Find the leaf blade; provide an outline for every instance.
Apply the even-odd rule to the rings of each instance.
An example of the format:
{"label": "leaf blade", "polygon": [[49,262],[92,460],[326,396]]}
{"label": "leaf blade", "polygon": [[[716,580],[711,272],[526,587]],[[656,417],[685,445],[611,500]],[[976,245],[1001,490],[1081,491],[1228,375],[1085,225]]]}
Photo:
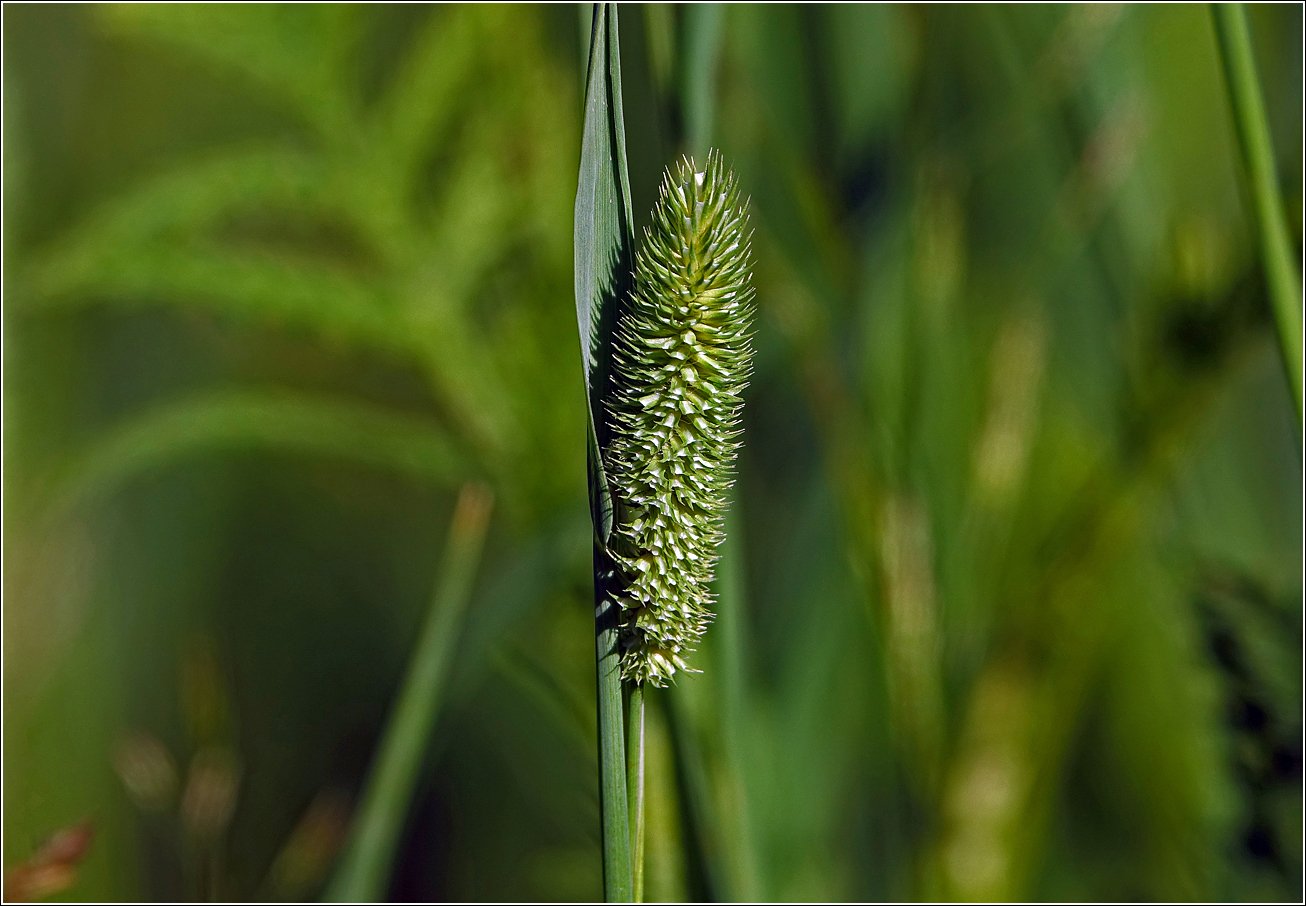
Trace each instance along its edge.
{"label": "leaf blade", "polygon": [[596,4],[592,21],[583,133],[574,220],[574,269],[576,302],[588,412],[587,449],[590,506],[595,532],[595,595],[598,732],[604,887],[607,901],[632,900],[632,869],[626,788],[623,707],[615,607],[607,592],[605,577],[612,573],[604,545],[612,524],[612,506],[600,452],[608,434],[605,399],[612,332],[629,285],[633,252],[633,229],[622,110],[617,12],[610,4]]}
{"label": "leaf blade", "polygon": [[367,404],[264,391],[239,390],[201,394],[158,407],[109,432],[45,479],[45,510],[58,513],[88,495],[155,466],[199,451],[257,449],[332,457],[385,469],[437,488],[469,476],[469,469],[449,439],[435,426],[413,417],[394,413]]}
{"label": "leaf blade", "polygon": [[431,606],[386,727],[342,861],[324,899],[328,901],[378,901],[385,897],[393,861],[423,760],[443,702],[456,640],[460,635],[480,560],[493,498],[487,487],[473,483],[464,487],[456,507]]}

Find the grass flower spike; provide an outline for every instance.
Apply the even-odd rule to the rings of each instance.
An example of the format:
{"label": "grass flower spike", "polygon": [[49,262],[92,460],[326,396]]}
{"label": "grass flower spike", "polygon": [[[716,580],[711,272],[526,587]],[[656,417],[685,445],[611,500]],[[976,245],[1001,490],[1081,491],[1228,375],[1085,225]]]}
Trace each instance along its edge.
{"label": "grass flower spike", "polygon": [[689,669],[683,657],[693,649],[711,618],[711,582],[738,442],[742,396],[751,367],[750,326],[753,314],[749,232],[736,178],[712,151],[702,171],[688,158],[664,179],[650,228],[636,260],[634,292],[615,332],[612,402],[613,436],[605,457],[617,509],[610,550],[617,571],[615,591],[622,615],[622,676],[626,681],[664,686],[677,670]]}

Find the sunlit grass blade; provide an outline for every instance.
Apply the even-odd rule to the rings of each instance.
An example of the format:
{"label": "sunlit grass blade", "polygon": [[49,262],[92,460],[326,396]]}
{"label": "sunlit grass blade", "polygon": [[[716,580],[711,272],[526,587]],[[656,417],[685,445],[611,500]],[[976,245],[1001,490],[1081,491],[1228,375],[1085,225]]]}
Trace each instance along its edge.
{"label": "sunlit grass blade", "polygon": [[609,432],[602,396],[606,392],[612,333],[620,306],[628,291],[633,250],[633,229],[622,110],[617,12],[609,3],[594,7],[586,83],[584,124],[574,223],[575,293],[589,416],[588,443],[589,494],[595,535],[596,658],[601,821],[605,899],[626,902],[633,896],[622,695],[617,612],[606,587],[612,571],[605,545],[611,531],[612,508],[600,452]]}
{"label": "sunlit grass blade", "polygon": [[289,105],[306,122],[326,136],[341,137],[356,123],[356,107],[340,74],[357,38],[362,18],[360,9],[342,5],[315,7],[272,6],[224,9],[217,6],[160,6],[124,4],[97,9],[105,29],[139,41],[143,38],[171,45],[237,73],[259,85],[265,92]]}
{"label": "sunlit grass blade", "polygon": [[272,256],[204,247],[154,243],[120,249],[81,274],[63,275],[51,272],[30,287],[33,296],[24,304],[24,313],[53,312],[91,308],[135,309],[164,307],[206,311],[237,323],[265,326],[273,325],[308,331],[323,338],[415,357],[423,347],[407,326],[388,314],[394,302],[373,284],[338,270],[279,259]]}
{"label": "sunlit grass blade", "polygon": [[716,69],[723,28],[724,9],[721,3],[698,3],[686,5],[683,9],[681,105],[684,125],[684,142],[688,152],[696,158],[704,156],[712,143],[715,114],[715,89]]}
{"label": "sunlit grass blade", "polygon": [[464,487],[457,502],[431,607],[382,739],[339,867],[326,896],[328,901],[375,901],[384,899],[395,853],[424,756],[439,713],[455,643],[458,638],[472,590],[492,505],[491,491],[482,485],[470,484]]}
{"label": "sunlit grass blade", "polygon": [[105,434],[71,460],[54,469],[38,491],[38,501],[47,513],[59,513],[90,495],[107,491],[133,476],[184,457],[206,452],[248,450],[325,457],[386,470],[431,487],[444,487],[469,475],[469,467],[443,432],[428,422],[357,401],[250,390],[207,393],[159,406]]}
{"label": "sunlit grass blade", "polygon": [[1273,311],[1283,359],[1296,411],[1299,438],[1302,429],[1303,409],[1303,318],[1301,285],[1293,254],[1281,195],[1266,108],[1258,78],[1245,9],[1242,3],[1221,3],[1211,5],[1239,142],[1245,160],[1271,305]]}
{"label": "sunlit grass blade", "polygon": [[215,227],[238,211],[308,204],[312,213],[327,214],[330,208],[324,189],[328,182],[326,168],[307,151],[275,146],[255,146],[208,154],[143,178],[95,207],[32,261],[33,282],[56,291],[74,286],[100,270],[104,262],[133,245],[163,237],[190,237]]}

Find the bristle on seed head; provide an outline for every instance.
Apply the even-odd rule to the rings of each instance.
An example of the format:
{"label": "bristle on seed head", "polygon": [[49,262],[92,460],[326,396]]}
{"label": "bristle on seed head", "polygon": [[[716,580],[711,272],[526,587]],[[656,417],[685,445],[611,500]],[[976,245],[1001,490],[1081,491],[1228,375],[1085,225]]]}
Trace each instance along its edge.
{"label": "bristle on seed head", "polygon": [[613,435],[604,458],[619,512],[609,545],[617,576],[613,594],[621,608],[622,677],[627,681],[663,686],[680,670],[690,670],[684,657],[693,650],[712,617],[710,589],[739,440],[742,393],[750,373],[752,353],[750,328],[754,314],[747,204],[740,199],[737,179],[714,150],[701,168],[687,157],[663,179],[650,227],[636,259],[632,302],[615,329],[612,395]]}

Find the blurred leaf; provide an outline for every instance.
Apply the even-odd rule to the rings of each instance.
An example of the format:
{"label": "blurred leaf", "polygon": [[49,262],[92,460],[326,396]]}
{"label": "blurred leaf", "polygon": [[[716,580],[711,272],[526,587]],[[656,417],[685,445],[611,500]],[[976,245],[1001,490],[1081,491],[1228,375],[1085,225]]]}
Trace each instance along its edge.
{"label": "blurred leaf", "polygon": [[467,484],[458,498],[431,606],[379,746],[340,864],[325,898],[330,901],[377,901],[385,897],[396,849],[408,812],[414,786],[442,705],[447,677],[478,567],[493,498],[487,487]]}
{"label": "blurred leaf", "polygon": [[89,494],[105,491],[129,477],[184,456],[214,451],[251,450],[329,457],[392,471],[418,482],[442,488],[467,475],[469,468],[448,438],[427,421],[344,399],[315,398],[262,391],[214,392],[158,407],[96,440],[91,447],[57,469],[47,480],[48,508],[58,513]]}
{"label": "blurred leaf", "polygon": [[115,770],[135,805],[144,811],[158,811],[171,806],[179,784],[177,764],[171,753],[157,737],[145,732],[135,732],[124,738],[119,744],[114,754],[113,762]]}
{"label": "blurred leaf", "polygon": [[910,90],[918,59],[917,35],[909,8],[886,4],[839,4],[825,8],[825,27],[828,32],[829,60],[833,112],[839,127],[839,155],[845,164],[855,166],[872,144],[884,141],[910,99]]}
{"label": "blurred leaf", "polygon": [[343,844],[350,817],[350,802],[340,790],[328,789],[316,795],[295,827],[273,864],[269,876],[270,885],[277,895],[288,900],[304,900],[314,887],[322,881]]}
{"label": "blurred leaf", "polygon": [[712,145],[715,120],[717,66],[725,12],[721,3],[696,3],[683,7],[683,38],[681,42],[682,80],[682,104],[685,144],[689,153],[701,159]]}
{"label": "blurred leaf", "polygon": [[395,203],[401,203],[411,197],[425,153],[447,129],[473,71],[476,47],[485,39],[478,25],[484,13],[472,7],[452,7],[437,15],[432,15],[422,25],[376,108],[371,112],[376,136],[373,164],[395,188]]}
{"label": "blurred leaf", "polygon": [[94,838],[94,826],[88,819],[78,823],[59,830],[47,840],[29,860],[6,870],[4,878],[4,898],[12,902],[26,902],[45,899],[64,892],[76,882],[78,865]]}
{"label": "blurred leaf", "polygon": [[[579,511],[546,526],[514,550],[486,580],[479,603],[467,617],[463,638],[464,656],[460,658],[452,677],[450,695],[461,703],[470,697],[483,680],[490,660],[500,663],[510,655],[494,655],[530,618],[531,614],[540,612],[543,600],[565,577],[574,573],[574,563],[589,561],[592,550],[592,530],[580,523],[588,521]],[[538,640],[527,636],[532,645]]]}
{"label": "blurred leaf", "polygon": [[388,313],[395,305],[384,292],[341,271],[297,264],[263,252],[240,252],[210,248],[159,244],[135,248],[102,261],[84,273],[83,281],[66,287],[54,285],[33,304],[45,311],[100,305],[139,307],[143,305],[194,306],[245,323],[308,329],[324,339],[410,353],[419,341]]}
{"label": "blurred leaf", "polygon": [[140,184],[101,205],[47,248],[32,269],[31,282],[35,290],[57,296],[91,277],[102,264],[136,245],[165,237],[188,238],[219,225],[222,219],[242,210],[281,205],[321,206],[327,180],[324,168],[310,155],[302,151],[276,147],[253,147],[213,154],[142,180]]}
{"label": "blurred leaf", "polygon": [[688,902],[690,898],[686,878],[686,850],[684,838],[683,799],[677,800],[675,757],[662,708],[650,701],[646,710],[647,728],[646,732],[647,766],[646,820],[647,824],[645,902]]}
{"label": "blurred leaf", "polygon": [[722,751],[718,770],[713,771],[716,811],[721,821],[724,873],[728,881],[726,888],[732,899],[751,902],[760,898],[760,885],[748,788],[744,768],[747,745],[745,731],[753,706],[752,668],[754,663],[749,632],[750,603],[746,574],[746,549],[743,533],[742,502],[736,486],[725,523],[726,534],[721,546],[716,590],[717,598],[712,648],[716,655],[714,670],[718,675],[719,739]]}
{"label": "blurred leaf", "polygon": [[284,97],[313,125],[332,138],[341,135],[352,123],[356,111],[340,77],[344,60],[357,32],[359,8],[349,6],[236,8],[116,4],[101,11],[107,24],[126,33],[169,42],[221,65],[234,68],[258,83],[259,87]]}

